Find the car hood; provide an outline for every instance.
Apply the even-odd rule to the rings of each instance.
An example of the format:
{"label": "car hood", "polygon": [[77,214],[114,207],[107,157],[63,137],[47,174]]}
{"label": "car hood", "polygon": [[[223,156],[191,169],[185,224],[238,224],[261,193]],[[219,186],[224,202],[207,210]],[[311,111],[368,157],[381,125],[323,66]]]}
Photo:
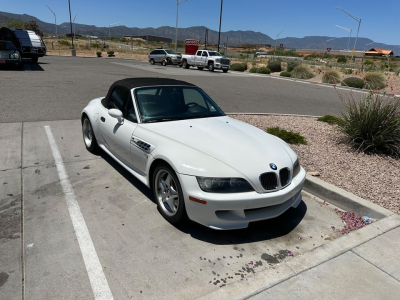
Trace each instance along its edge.
{"label": "car hood", "polygon": [[[190,175],[215,177],[232,176],[240,176],[252,181],[259,181],[260,174],[273,171],[268,164],[273,163],[278,166],[278,170],[284,167],[292,168],[293,164],[297,157],[287,144],[275,137],[251,125],[228,117],[215,117],[209,118],[195,119],[148,124],[144,124],[140,127],[164,137],[171,143],[170,147],[174,148],[180,155],[175,159],[179,161],[176,171]],[[163,150],[156,145],[157,153]]]}

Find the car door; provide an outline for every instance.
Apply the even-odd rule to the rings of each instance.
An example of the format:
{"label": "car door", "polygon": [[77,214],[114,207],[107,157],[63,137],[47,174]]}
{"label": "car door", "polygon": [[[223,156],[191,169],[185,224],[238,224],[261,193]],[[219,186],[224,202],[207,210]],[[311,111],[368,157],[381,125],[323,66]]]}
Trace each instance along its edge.
{"label": "car door", "polygon": [[208,55],[207,51],[203,51],[201,61],[201,66],[206,66],[207,64]]}
{"label": "car door", "polygon": [[202,57],[201,58],[202,52],[200,49],[199,52],[198,50],[194,58],[195,62],[193,63],[197,66],[201,65],[201,61]]}
{"label": "car door", "polygon": [[[135,123],[134,121],[136,117],[131,108],[133,107],[131,95],[129,90],[120,86],[115,86],[111,94],[107,106],[100,114],[100,132],[107,148],[121,160],[125,163],[132,164],[131,153],[131,142],[132,136],[137,127],[137,120]],[[108,113],[109,109],[113,109],[113,108],[121,111],[124,117],[121,123],[119,123],[118,119],[110,116]]]}

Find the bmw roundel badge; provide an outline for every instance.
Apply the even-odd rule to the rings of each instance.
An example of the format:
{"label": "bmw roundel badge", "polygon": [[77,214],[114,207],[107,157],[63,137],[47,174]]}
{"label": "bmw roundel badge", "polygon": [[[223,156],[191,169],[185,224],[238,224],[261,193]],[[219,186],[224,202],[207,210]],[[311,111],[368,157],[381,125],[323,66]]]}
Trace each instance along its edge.
{"label": "bmw roundel badge", "polygon": [[277,170],[277,166],[273,163],[271,163],[268,165],[272,168],[270,169]]}

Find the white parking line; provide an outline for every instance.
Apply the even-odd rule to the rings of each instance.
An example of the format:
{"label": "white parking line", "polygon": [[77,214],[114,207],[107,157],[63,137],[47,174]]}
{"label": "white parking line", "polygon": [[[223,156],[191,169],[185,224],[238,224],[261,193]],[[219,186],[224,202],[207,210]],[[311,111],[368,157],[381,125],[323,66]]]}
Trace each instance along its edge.
{"label": "white parking line", "polygon": [[51,130],[50,126],[44,126],[59,176],[62,189],[65,195],[65,198],[71,219],[87,271],[95,300],[109,300],[114,299],[110,289],[102,267],[98,257],[83,216],[81,212],[80,207],[76,199],[74,191],[69,179],[61,156]]}

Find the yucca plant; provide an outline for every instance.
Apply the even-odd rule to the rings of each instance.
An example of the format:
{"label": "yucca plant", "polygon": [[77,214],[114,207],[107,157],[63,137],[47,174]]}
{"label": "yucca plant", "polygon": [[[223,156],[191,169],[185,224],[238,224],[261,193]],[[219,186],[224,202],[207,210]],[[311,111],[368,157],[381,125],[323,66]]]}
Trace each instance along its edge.
{"label": "yucca plant", "polygon": [[385,88],[386,86],[386,84],[385,79],[383,75],[379,73],[368,73],[364,76],[365,86],[366,87],[373,90]]}
{"label": "yucca plant", "polygon": [[304,79],[309,79],[314,77],[314,75],[310,69],[310,68],[304,65],[299,65],[295,67],[291,73],[291,77],[293,78]]}
{"label": "yucca plant", "polygon": [[390,98],[385,96],[380,96],[372,91],[368,95],[364,95],[357,99],[354,96],[345,102],[345,109],[342,113],[342,121],[338,124],[341,131],[349,137],[351,145],[358,150],[367,153],[372,153],[385,154],[396,157],[400,157],[400,100],[394,97]]}
{"label": "yucca plant", "polygon": [[322,77],[322,82],[325,83],[336,84],[340,82],[340,76],[339,72],[335,70],[327,69],[324,73]]}

